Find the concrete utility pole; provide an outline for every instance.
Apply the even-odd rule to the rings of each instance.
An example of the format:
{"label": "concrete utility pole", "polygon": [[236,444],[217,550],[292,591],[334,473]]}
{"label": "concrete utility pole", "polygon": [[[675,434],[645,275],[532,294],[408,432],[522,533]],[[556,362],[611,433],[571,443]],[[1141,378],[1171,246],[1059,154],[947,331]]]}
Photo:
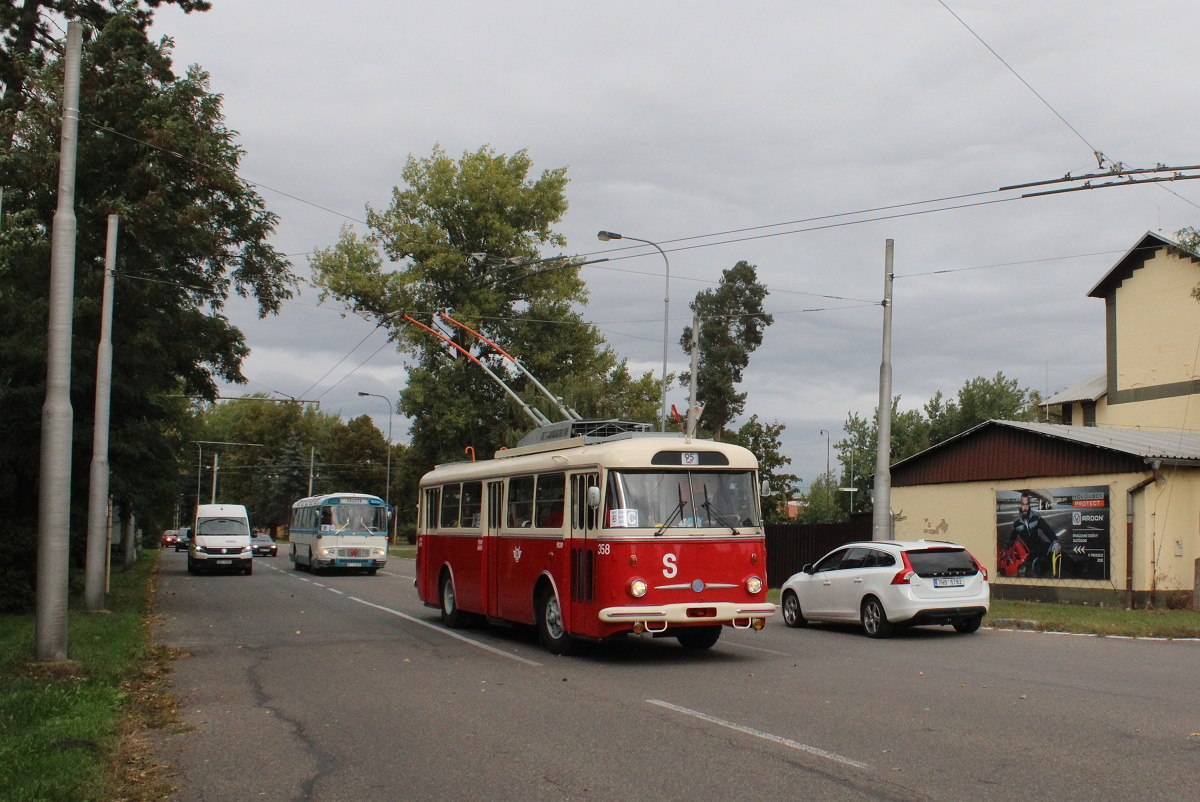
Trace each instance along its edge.
{"label": "concrete utility pole", "polygon": [[892,524],[890,502],[890,454],[892,383],[891,349],[892,333],[892,296],[894,241],[887,238],[885,248],[885,266],[883,332],[883,342],[880,372],[879,404],[877,418],[877,454],[874,486],[872,540],[892,540]]}
{"label": "concrete utility pole", "polygon": [[36,658],[42,662],[59,662],[67,660],[67,604],[68,594],[71,458],[73,429],[70,397],[72,320],[77,223],[74,208],[82,30],[82,22],[70,21],[67,33],[57,206],[52,229],[47,356],[47,389],[42,411],[40,462],[36,610]]}
{"label": "concrete utility pole", "polygon": [[700,323],[700,317],[694,314],[693,321],[690,354],[690,373],[689,404],[686,418],[685,435],[688,440],[694,437],[697,429],[701,410],[698,406],[697,395],[697,376],[699,360],[698,331]]}
{"label": "concrete utility pole", "polygon": [[114,279],[119,215],[108,216],[107,246],[102,298],[102,316],[97,358],[92,461],[90,474],[85,579],[85,605],[88,610],[97,611],[105,608],[105,565],[108,555],[106,547],[110,469],[108,460],[112,363],[112,323]]}

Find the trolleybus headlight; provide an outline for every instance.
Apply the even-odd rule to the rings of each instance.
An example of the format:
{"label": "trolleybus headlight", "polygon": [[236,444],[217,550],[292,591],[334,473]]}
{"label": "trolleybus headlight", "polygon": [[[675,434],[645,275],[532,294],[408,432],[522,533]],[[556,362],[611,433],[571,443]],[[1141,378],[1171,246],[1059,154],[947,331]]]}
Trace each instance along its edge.
{"label": "trolleybus headlight", "polygon": [[327,557],[333,555],[335,549],[329,548],[324,548],[320,550],[321,555]]}
{"label": "trolleybus headlight", "polygon": [[629,586],[629,591],[632,596],[636,598],[639,598],[645,595],[647,591],[647,585],[645,581],[641,579],[634,579]]}
{"label": "trolleybus headlight", "polygon": [[381,548],[377,548],[373,550],[373,556],[380,557],[384,556],[385,550]]}
{"label": "trolleybus headlight", "polygon": [[757,575],[746,580],[746,587],[749,593],[754,594],[761,592],[762,588],[762,581]]}

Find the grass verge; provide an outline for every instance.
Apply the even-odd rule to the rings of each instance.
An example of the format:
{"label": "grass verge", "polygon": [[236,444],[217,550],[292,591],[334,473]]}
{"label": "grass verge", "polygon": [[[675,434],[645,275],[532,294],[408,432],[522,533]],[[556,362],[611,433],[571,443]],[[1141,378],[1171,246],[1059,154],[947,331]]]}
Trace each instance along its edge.
{"label": "grass verge", "polygon": [[148,549],[131,572],[113,572],[106,613],[90,613],[73,605],[68,614],[68,663],[52,666],[36,662],[35,616],[0,616],[0,788],[4,799],[14,802],[37,801],[122,800],[136,801],[165,798],[174,790],[167,782],[167,767],[155,763],[143,733],[148,726],[160,727],[176,719],[173,700],[166,690],[169,654],[151,643],[149,623],[158,566],[158,550]]}

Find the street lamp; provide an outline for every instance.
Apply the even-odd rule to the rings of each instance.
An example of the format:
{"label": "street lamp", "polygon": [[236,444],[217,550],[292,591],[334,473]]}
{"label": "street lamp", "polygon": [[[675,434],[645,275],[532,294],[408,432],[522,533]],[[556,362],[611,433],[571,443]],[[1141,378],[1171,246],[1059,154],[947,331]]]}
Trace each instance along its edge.
{"label": "street lamp", "polygon": [[627,239],[647,244],[656,248],[663,257],[666,264],[664,301],[663,367],[662,372],[660,420],[660,430],[665,432],[667,416],[666,405],[667,371],[667,364],[669,329],[669,261],[665,251],[656,243],[652,241],[624,235],[609,231],[598,231],[598,240],[605,241]]}
{"label": "street lamp", "polygon": [[[357,396],[364,397],[377,397],[384,401],[388,404],[389,416],[386,471],[385,500],[390,514],[393,518],[390,502],[390,466],[392,446],[392,423],[393,405],[390,399],[381,395],[359,391]],[[389,529],[393,528],[389,524]]]}

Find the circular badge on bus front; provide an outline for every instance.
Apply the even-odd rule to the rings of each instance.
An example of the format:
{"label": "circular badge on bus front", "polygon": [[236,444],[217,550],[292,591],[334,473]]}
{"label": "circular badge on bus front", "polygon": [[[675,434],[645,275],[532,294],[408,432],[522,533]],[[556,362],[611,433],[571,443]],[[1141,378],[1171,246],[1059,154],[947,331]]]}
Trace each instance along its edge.
{"label": "circular badge on bus front", "polygon": [[701,579],[697,579],[692,582],[691,587],[693,591],[698,593],[704,590],[705,584]]}

